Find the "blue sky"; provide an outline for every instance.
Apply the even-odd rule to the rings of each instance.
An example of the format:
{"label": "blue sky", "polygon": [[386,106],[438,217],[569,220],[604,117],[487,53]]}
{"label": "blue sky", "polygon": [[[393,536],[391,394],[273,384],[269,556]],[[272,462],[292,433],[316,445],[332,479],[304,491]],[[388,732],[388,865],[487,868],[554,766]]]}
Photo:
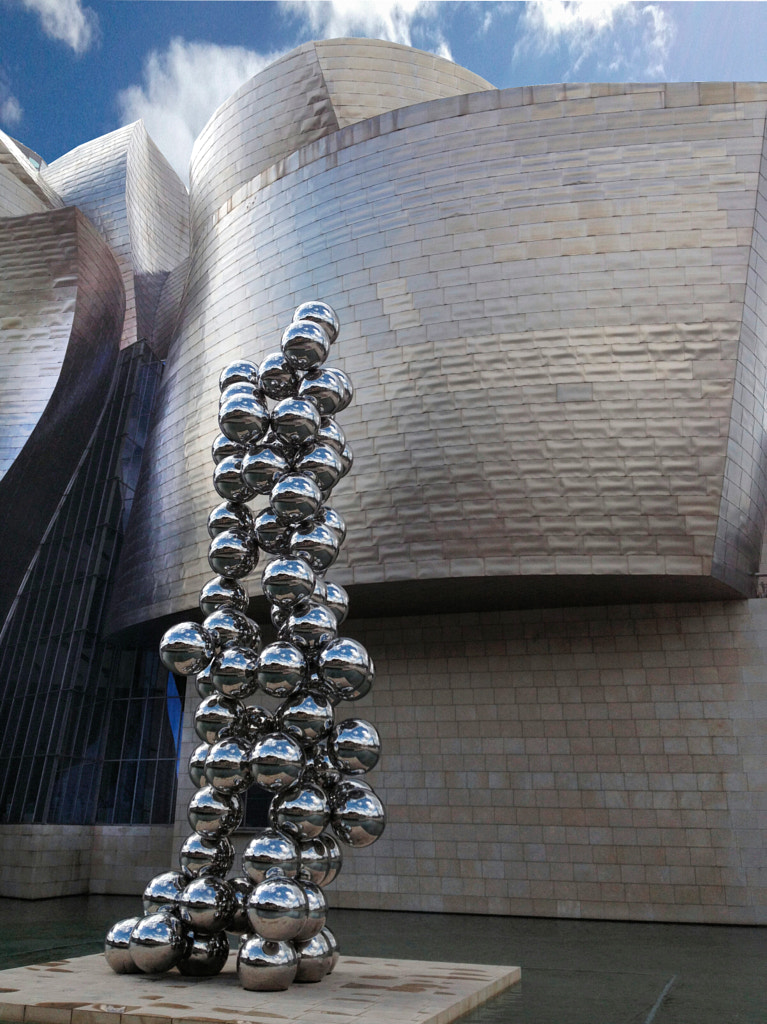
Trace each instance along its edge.
{"label": "blue sky", "polygon": [[215,108],[243,82],[280,55],[309,39],[356,35],[388,39],[444,55],[501,87],[564,81],[767,80],[767,3],[651,3],[620,0],[553,0],[531,3],[334,0],[330,2],[256,2],[237,0],[0,0],[0,127],[50,161],[79,144],[142,117],[152,137],[184,179],[192,143]]}

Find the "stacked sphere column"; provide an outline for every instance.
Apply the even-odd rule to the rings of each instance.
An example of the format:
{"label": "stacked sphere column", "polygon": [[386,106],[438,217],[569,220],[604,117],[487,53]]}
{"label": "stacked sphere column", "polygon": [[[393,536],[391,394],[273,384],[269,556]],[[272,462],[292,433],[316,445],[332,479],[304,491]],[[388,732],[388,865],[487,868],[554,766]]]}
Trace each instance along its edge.
{"label": "stacked sphere column", "polygon": [[[228,933],[240,934],[237,968],[242,987],[254,990],[284,990],[294,981],[315,982],[334,969],[339,946],[326,924],[325,888],[337,876],[342,864],[342,844],[360,848],[374,842],[385,829],[383,805],[362,776],[377,764],[381,743],[373,725],[359,718],[336,716],[338,706],[368,693],[375,673],[364,646],[337,633],[349,610],[345,589],[325,578],[345,538],[344,518],[327,503],[335,484],[351,469],[352,454],[334,417],[352,401],[352,386],[345,372],[324,365],[340,327],[329,305],[316,301],[300,305],[282,337],[281,350],[267,355],[259,366],[245,359],[226,366],[220,376],[219,434],[213,442],[214,486],[222,500],[208,517],[209,563],[216,576],[201,589],[202,624],[183,622],[169,629],[159,645],[162,662],[174,673],[194,677],[201,701],[195,713],[195,729],[201,742],[190,757],[189,773],[197,789],[189,804],[188,817],[193,831],[180,849],[179,869],[153,877],[144,891],[144,916],[119,921],[107,934],[105,958],[116,973],[159,973],[175,968],[187,976],[215,976],[229,955]],[[271,795],[268,827],[258,831],[243,854],[241,876],[229,877],[236,856],[229,836],[243,821],[242,795],[253,784]],[[260,549],[269,556],[261,578],[276,638],[264,646],[260,627],[247,616],[248,596],[241,581],[256,569]],[[248,503],[268,494],[268,505],[255,514]],[[256,694],[266,697],[268,707],[250,702]]]}

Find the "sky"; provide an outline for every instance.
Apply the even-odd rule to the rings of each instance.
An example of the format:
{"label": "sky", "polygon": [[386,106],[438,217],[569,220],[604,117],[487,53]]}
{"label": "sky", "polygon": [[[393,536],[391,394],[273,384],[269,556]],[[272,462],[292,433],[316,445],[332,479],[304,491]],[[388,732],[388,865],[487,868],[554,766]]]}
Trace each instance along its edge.
{"label": "sky", "polygon": [[74,147],[142,117],[153,139],[185,182],[193,141],[216,108],[242,83],[284,53],[310,39],[350,36],[386,39],[437,53],[475,72],[499,88],[555,82],[767,80],[767,2],[664,3],[623,0],[544,0],[540,2],[426,2],[419,0],[335,0],[264,2],[249,0],[0,0],[0,127],[50,162]]}

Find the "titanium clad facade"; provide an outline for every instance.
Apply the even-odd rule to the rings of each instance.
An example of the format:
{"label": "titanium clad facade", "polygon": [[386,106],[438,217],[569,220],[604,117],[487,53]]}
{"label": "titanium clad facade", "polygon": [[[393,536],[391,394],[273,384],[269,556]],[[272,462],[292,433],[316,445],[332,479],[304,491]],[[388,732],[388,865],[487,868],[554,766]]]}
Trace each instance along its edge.
{"label": "titanium clad facade", "polygon": [[20,216],[62,207],[62,201],[45,181],[40,173],[43,166],[43,161],[21,144],[0,131],[0,217]]}
{"label": "titanium clad facade", "polygon": [[[65,203],[75,205],[88,216],[105,238],[120,265],[126,297],[126,310],[121,348],[141,340],[149,341],[153,338],[155,317],[162,287],[170,273],[188,257],[188,196],[185,188],[148,135],[141,121],[76,148],[47,166],[43,174],[47,183],[59,193]],[[165,345],[168,339],[158,338],[158,344]]]}
{"label": "titanium clad facade", "polygon": [[[208,572],[204,523],[210,499],[208,435],[188,436],[213,400],[217,367],[242,354],[258,360],[276,344],[280,326],[303,295],[321,294],[336,307],[346,328],[338,362],[357,383],[356,418],[346,426],[360,468],[341,486],[339,498],[355,541],[337,572],[375,611],[407,598],[413,608],[427,594],[454,609],[504,604],[749,596],[755,592],[765,509],[764,460],[765,333],[760,311],[761,169],[767,90],[759,86],[721,94],[691,87],[654,85],[491,91],[435,101],[376,117],[316,140],[219,198],[218,210],[194,196],[194,255],[176,343],[171,350],[127,549],[114,621],[118,627],[192,608]],[[192,182],[230,181],[226,154],[242,142],[241,123],[219,112],[203,134],[193,164]]]}

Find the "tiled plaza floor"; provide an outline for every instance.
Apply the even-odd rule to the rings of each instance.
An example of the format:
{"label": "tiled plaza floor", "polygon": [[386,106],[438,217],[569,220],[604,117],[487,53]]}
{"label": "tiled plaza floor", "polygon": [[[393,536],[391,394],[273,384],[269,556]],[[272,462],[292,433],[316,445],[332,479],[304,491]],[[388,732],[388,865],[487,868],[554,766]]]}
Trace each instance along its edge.
{"label": "tiled plaza floor", "polygon": [[[522,982],[460,1019],[462,1024],[765,1024],[767,1020],[767,928],[750,928],[416,914],[333,910],[328,921],[347,956],[522,966]],[[98,952],[104,934],[113,921],[139,912],[136,898],[78,897],[36,902],[0,900],[0,968]]]}

